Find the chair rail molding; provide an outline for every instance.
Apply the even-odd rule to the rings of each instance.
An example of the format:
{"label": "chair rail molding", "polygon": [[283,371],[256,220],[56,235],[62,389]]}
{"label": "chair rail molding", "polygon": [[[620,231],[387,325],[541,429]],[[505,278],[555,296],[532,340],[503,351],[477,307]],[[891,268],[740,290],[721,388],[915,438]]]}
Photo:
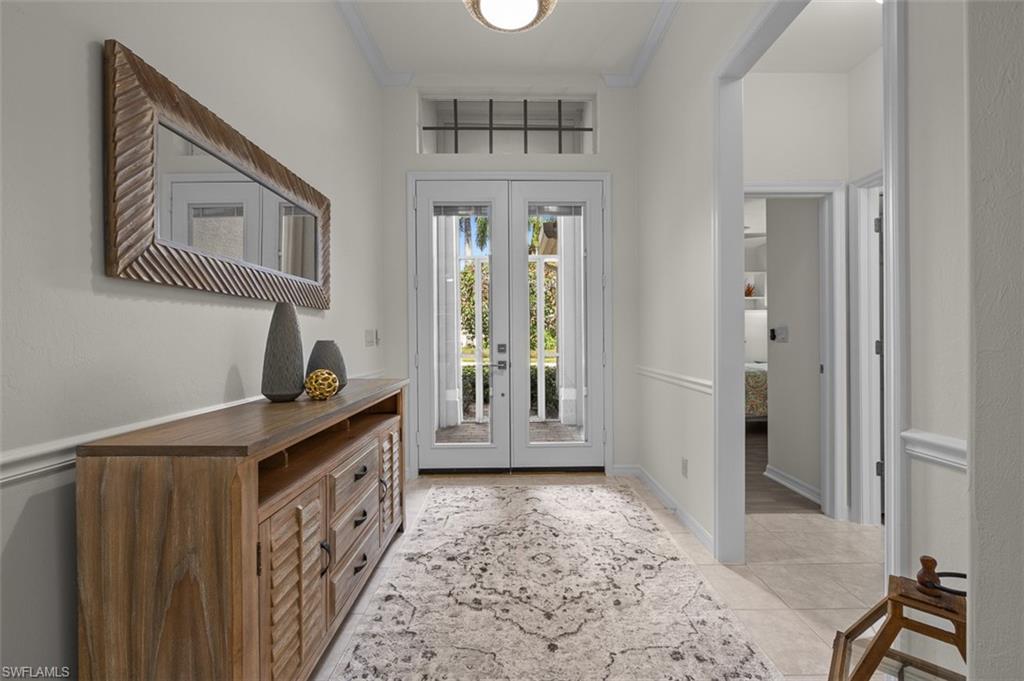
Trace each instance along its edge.
{"label": "chair rail molding", "polygon": [[911,458],[943,466],[967,473],[967,444],[965,440],[930,432],[914,429],[902,432],[903,449],[907,458]]}
{"label": "chair rail molding", "polygon": [[639,375],[696,392],[708,395],[713,395],[712,380],[699,378],[678,373],[644,366],[636,365],[635,372]]}
{"label": "chair rail molding", "polygon": [[[263,399],[263,395],[257,395],[136,422],[124,425],[90,432],[12,449],[0,453],[0,486],[16,481],[74,466],[77,446],[85,443],[137,430],[203,414]],[[354,378],[379,378],[384,374],[382,369],[350,376]]]}

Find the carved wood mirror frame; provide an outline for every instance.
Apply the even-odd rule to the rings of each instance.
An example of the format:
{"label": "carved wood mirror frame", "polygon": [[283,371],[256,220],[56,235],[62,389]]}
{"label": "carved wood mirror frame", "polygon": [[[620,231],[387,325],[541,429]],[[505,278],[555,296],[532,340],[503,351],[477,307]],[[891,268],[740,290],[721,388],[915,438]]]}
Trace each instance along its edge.
{"label": "carved wood mirror frame", "polygon": [[[330,304],[330,204],[329,200],[117,41],[107,39],[104,49],[106,185],[106,272],[108,276],[271,301],[289,302],[309,308],[328,309]],[[317,281],[305,279],[250,263],[209,255],[158,237],[156,218],[156,132],[162,122],[235,168],[315,216],[318,230]]]}

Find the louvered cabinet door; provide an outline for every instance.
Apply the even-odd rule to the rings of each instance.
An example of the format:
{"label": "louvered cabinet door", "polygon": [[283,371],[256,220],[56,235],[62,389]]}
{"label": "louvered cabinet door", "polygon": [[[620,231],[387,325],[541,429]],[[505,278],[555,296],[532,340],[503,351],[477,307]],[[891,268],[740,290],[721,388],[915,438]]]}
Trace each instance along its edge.
{"label": "louvered cabinet door", "polygon": [[381,516],[380,527],[382,544],[397,524],[402,523],[402,450],[399,424],[396,423],[381,433]]}
{"label": "louvered cabinet door", "polygon": [[326,489],[322,481],[307,489],[291,503],[275,513],[260,525],[260,554],[261,668],[263,681],[294,681],[319,653],[326,633],[326,603],[323,573],[329,558],[321,544],[326,540]]}

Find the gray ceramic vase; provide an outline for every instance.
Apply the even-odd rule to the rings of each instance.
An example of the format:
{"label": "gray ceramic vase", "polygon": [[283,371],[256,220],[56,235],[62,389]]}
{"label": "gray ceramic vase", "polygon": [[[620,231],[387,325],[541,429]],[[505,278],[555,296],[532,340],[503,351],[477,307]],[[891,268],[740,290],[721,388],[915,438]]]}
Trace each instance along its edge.
{"label": "gray ceramic vase", "polygon": [[306,376],[318,369],[328,369],[336,375],[339,381],[339,393],[347,384],[347,372],[342,354],[336,342],[332,340],[318,340],[314,345],[306,367]]}
{"label": "gray ceramic vase", "polygon": [[302,369],[303,350],[297,316],[294,305],[287,303],[279,303],[275,306],[266,343],[262,381],[262,394],[272,402],[285,402],[294,400],[304,392],[304,375]]}

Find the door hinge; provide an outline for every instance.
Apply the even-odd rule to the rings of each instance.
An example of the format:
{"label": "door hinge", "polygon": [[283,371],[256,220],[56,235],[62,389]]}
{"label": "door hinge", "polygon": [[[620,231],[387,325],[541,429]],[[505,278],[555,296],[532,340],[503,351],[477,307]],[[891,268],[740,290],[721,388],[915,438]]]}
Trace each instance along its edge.
{"label": "door hinge", "polygon": [[883,217],[876,217],[874,220],[874,232],[881,235],[883,223]]}
{"label": "door hinge", "polygon": [[607,444],[607,430],[603,428],[602,433],[602,442],[603,444]]}
{"label": "door hinge", "polygon": [[879,356],[883,354],[883,344],[882,340],[876,340],[874,344],[875,354]]}
{"label": "door hinge", "polygon": [[884,461],[877,461],[875,464],[875,472],[876,476],[880,477],[884,477]]}
{"label": "door hinge", "polygon": [[819,364],[819,373],[823,375],[824,373],[824,366],[823,364]]}
{"label": "door hinge", "polygon": [[261,543],[257,541],[256,552],[257,564],[256,568],[256,572],[257,576],[261,576]]}
{"label": "door hinge", "polygon": [[419,357],[417,352],[415,355],[414,353],[414,367],[417,368],[419,367]]}

